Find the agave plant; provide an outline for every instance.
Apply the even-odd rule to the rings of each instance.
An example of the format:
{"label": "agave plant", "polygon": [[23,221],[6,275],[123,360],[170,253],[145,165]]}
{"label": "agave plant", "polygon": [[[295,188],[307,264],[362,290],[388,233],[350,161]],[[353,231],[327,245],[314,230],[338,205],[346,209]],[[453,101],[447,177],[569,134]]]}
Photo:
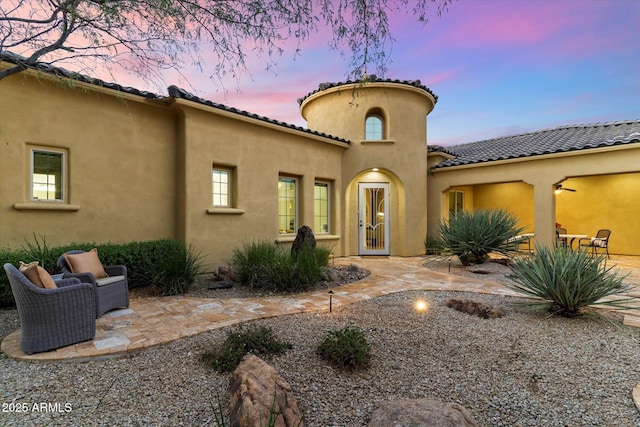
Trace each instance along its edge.
{"label": "agave plant", "polygon": [[517,226],[518,219],[512,214],[505,210],[475,210],[473,211],[460,211],[446,220],[441,221],[438,228],[437,238],[442,245],[443,253],[458,256],[463,265],[478,264],[488,261],[488,253],[494,252],[507,254],[513,250],[513,243],[509,243],[509,239],[521,233],[525,229]]}
{"label": "agave plant", "polygon": [[551,313],[567,317],[574,317],[582,314],[591,306],[599,305],[621,309],[630,308],[625,304],[633,298],[622,297],[606,298],[628,292],[628,288],[623,285],[624,276],[620,276],[612,267],[606,267],[606,256],[594,256],[584,249],[574,251],[561,247],[552,249],[536,244],[534,256],[514,259],[513,274],[504,285],[511,289],[535,299],[529,305],[535,308],[547,308]]}

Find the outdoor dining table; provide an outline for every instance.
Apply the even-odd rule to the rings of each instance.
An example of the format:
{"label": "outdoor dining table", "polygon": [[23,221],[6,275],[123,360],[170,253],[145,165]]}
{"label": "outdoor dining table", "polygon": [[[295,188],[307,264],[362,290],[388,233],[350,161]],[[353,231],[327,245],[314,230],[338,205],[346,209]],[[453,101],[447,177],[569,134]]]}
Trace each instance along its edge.
{"label": "outdoor dining table", "polygon": [[581,239],[590,237],[588,235],[580,234],[559,234],[558,237],[562,239],[565,239],[569,241],[569,247],[572,251],[573,249],[573,243],[575,239]]}

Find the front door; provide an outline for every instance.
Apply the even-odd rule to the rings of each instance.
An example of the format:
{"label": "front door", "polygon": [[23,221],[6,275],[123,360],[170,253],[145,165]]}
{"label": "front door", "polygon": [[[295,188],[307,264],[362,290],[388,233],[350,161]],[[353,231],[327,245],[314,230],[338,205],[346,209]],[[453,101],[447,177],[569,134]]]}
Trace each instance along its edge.
{"label": "front door", "polygon": [[389,255],[389,208],[388,203],[389,183],[359,183],[359,255]]}

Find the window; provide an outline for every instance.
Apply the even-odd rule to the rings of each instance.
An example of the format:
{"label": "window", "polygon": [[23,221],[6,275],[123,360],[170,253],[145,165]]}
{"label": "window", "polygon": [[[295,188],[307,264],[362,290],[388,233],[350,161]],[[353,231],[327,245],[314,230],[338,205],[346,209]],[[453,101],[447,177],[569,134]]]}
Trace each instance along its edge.
{"label": "window", "polygon": [[374,115],[367,116],[365,124],[365,140],[383,140],[383,121],[380,115]]}
{"label": "window", "polygon": [[297,181],[295,178],[281,177],[280,176],[278,184],[278,220],[279,234],[291,234],[296,232],[297,228]]}
{"label": "window", "polygon": [[449,215],[451,216],[463,210],[464,208],[464,193],[461,191],[449,191]]}
{"label": "window", "polygon": [[329,233],[329,183],[323,182],[316,182],[314,186],[314,231],[316,234],[321,233]]}
{"label": "window", "polygon": [[231,182],[232,174],[230,169],[218,168],[213,167],[213,185],[213,207],[231,207],[232,205],[231,194],[232,196],[231,187]]}
{"label": "window", "polygon": [[62,152],[40,150],[36,149],[32,149],[31,154],[31,200],[42,201],[64,201],[64,196],[63,192],[64,184],[64,156]]}

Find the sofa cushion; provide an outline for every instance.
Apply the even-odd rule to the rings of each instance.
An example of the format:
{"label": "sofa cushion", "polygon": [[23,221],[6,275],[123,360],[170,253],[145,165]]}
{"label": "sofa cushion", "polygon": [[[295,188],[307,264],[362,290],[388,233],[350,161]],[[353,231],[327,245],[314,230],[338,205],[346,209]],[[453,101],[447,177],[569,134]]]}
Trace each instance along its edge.
{"label": "sofa cushion", "polygon": [[102,264],[99,259],[97,249],[95,248],[90,251],[76,254],[69,254],[65,253],[64,257],[72,273],[89,273],[93,274],[94,278],[97,279],[108,277]]}
{"label": "sofa cushion", "polygon": [[592,237],[591,240],[591,246],[606,248],[607,246],[607,238],[598,238]]}
{"label": "sofa cushion", "polygon": [[56,289],[57,286],[51,275],[43,268],[38,265],[40,261],[34,261],[27,264],[21,261],[20,260],[20,265],[19,270],[35,285],[41,288],[50,289]]}
{"label": "sofa cushion", "polygon": [[103,286],[122,281],[126,278],[122,275],[117,275],[119,276],[113,276],[97,279],[96,280],[96,285],[99,286]]}

